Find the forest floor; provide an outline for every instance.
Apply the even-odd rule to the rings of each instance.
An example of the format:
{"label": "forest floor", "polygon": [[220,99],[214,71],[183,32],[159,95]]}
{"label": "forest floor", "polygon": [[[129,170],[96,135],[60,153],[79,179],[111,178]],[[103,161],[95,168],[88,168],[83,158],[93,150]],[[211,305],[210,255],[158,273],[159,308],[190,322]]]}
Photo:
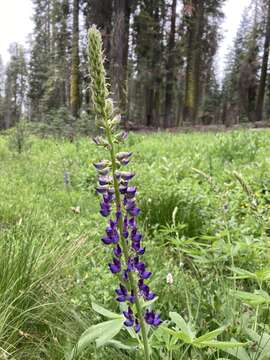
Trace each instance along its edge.
{"label": "forest floor", "polygon": [[161,128],[141,126],[135,126],[131,123],[128,124],[127,129],[130,130],[141,133],[150,133],[161,132],[178,133],[201,132],[224,132],[238,130],[242,130],[249,129],[253,130],[260,129],[265,129],[270,128],[270,123],[265,121],[259,121],[261,122],[250,123],[250,122],[235,124],[230,124],[226,125],[222,124],[214,124],[202,125],[204,124],[193,125],[185,124],[179,127],[174,127],[166,129],[165,130]]}
{"label": "forest floor", "polygon": [[[220,359],[269,359],[270,323],[268,313],[270,293],[269,281],[270,239],[270,130],[256,131],[242,130],[216,134],[208,133],[174,134],[166,133],[144,134],[130,133],[125,148],[134,153],[130,167],[138,174],[132,181],[138,188],[138,201],[142,211],[139,221],[146,246],[145,260],[153,273],[149,284],[159,296],[154,306],[164,320],[169,319],[170,311],[179,312],[198,336],[222,326],[224,330],[217,339],[229,342],[232,338],[247,344],[241,350],[216,348],[212,343],[198,348],[184,343],[179,337],[169,350],[168,338],[157,329],[151,339],[153,348],[152,360],[167,359],[179,360]],[[111,259],[110,251],[100,242],[106,224],[99,214],[99,199],[95,192],[96,176],[92,163],[102,157],[100,150],[86,139],[79,139],[72,143],[66,140],[29,138],[27,148],[21,154],[17,153],[13,135],[0,137],[0,238],[0,358],[20,360],[66,360],[82,333],[90,326],[105,318],[93,312],[92,301],[119,313],[113,290],[119,285],[106,266]],[[88,360],[141,360],[141,353],[109,346],[96,349],[95,344],[89,342],[88,347],[75,359]],[[128,333],[122,330],[117,339],[126,344]],[[168,273],[172,274],[173,284],[167,284]]]}

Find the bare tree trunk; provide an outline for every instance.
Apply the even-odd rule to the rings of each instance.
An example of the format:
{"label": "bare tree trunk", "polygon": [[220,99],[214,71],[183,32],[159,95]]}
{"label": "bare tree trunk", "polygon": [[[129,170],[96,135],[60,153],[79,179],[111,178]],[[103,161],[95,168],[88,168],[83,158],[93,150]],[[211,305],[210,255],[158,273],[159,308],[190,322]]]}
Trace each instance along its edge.
{"label": "bare tree trunk", "polygon": [[256,105],[256,120],[261,122],[262,118],[263,106],[264,100],[266,83],[267,75],[267,70],[269,57],[270,39],[270,0],[268,2],[267,21],[265,34],[264,51],[263,55],[261,71],[259,87]]}
{"label": "bare tree trunk", "polygon": [[113,99],[118,107],[124,119],[124,125],[125,123],[127,107],[127,74],[128,52],[129,24],[130,9],[128,0],[114,0],[114,24],[112,37],[111,56],[111,88]]}
{"label": "bare tree trunk", "polygon": [[192,12],[190,20],[189,30],[188,45],[187,59],[186,72],[186,76],[185,97],[183,111],[183,120],[195,124],[197,117],[199,104],[200,94],[200,82],[201,48],[201,37],[203,32],[204,22],[204,0],[192,0]]}
{"label": "bare tree trunk", "polygon": [[168,44],[168,58],[166,66],[166,79],[165,102],[165,106],[164,129],[173,125],[173,118],[172,120],[173,113],[172,109],[173,101],[173,87],[175,68],[175,55],[174,51],[175,47],[175,36],[176,14],[176,0],[172,0],[171,11],[171,26],[169,39]]}

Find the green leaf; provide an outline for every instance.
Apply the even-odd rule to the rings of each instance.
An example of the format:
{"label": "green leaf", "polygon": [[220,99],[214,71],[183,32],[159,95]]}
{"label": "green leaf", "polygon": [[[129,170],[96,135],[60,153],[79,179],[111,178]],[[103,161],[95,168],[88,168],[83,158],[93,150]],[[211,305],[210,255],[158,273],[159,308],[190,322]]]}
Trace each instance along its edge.
{"label": "green leaf", "polygon": [[147,307],[151,305],[158,300],[158,297],[155,297],[154,299],[144,302],[143,301],[142,308],[143,308]]}
{"label": "green leaf", "polygon": [[[72,351],[71,356],[70,354],[70,359],[73,359],[75,355],[78,355],[86,348],[97,339],[102,339],[98,342],[101,343],[104,341],[105,334],[110,334],[109,336],[107,335],[105,339],[106,341],[110,340],[114,336],[121,330],[123,322],[123,319],[118,319],[114,320],[111,320],[89,327],[81,336],[77,344]],[[117,331],[112,332],[112,329],[119,329],[117,333],[115,332]],[[120,326],[121,323],[121,328]]]}
{"label": "green leaf", "polygon": [[138,343],[134,341],[130,341],[131,345],[128,345],[124,344],[121,342],[117,340],[110,340],[106,343],[108,344],[116,347],[117,348],[125,350],[136,350],[138,347]]}
{"label": "green leaf", "polygon": [[[225,348],[221,350],[225,352],[226,353],[232,355],[238,359],[239,360],[246,360],[250,359],[250,357],[246,350],[242,347],[238,347],[236,348]],[[233,346],[234,343],[237,343],[233,338],[231,342]]]}
{"label": "green leaf", "polygon": [[235,342],[231,342],[219,341],[211,340],[213,341],[205,341],[200,343],[200,346],[214,348],[222,350],[229,349],[238,348],[245,345],[244,343]]}
{"label": "green leaf", "polygon": [[100,347],[104,345],[105,344],[119,333],[123,326],[123,319],[117,319],[110,321],[110,326],[107,327],[102,336],[99,337],[96,341],[97,348],[98,347]]}
{"label": "green leaf", "polygon": [[257,342],[258,345],[261,351],[260,359],[264,359],[264,357],[270,354],[270,335],[266,333],[258,334],[253,330],[251,329],[246,329],[246,331],[250,338],[255,342]]}
{"label": "green leaf", "polygon": [[113,319],[119,319],[124,317],[120,314],[115,313],[110,311],[95,303],[92,303],[92,307],[94,311],[108,318]]}
{"label": "green leaf", "polygon": [[194,340],[194,344],[198,344],[202,342],[209,341],[214,339],[223,332],[225,328],[223,326],[222,328],[214,329],[216,330],[207,333],[199,337]]}
{"label": "green leaf", "polygon": [[266,292],[258,290],[253,293],[246,292],[237,290],[233,292],[235,295],[236,296],[245,302],[253,306],[261,305],[266,304],[270,304],[270,297]]}
{"label": "green leaf", "polygon": [[187,344],[191,344],[193,340],[185,333],[181,331],[178,331],[172,330],[164,326],[163,326],[159,328],[164,331],[174,337],[181,340],[185,343]]}
{"label": "green leaf", "polygon": [[175,312],[170,312],[169,315],[171,319],[182,332],[186,334],[186,336],[190,339],[189,343],[190,342],[194,339],[195,335],[190,328],[190,327],[185,321],[180,314],[179,314]]}

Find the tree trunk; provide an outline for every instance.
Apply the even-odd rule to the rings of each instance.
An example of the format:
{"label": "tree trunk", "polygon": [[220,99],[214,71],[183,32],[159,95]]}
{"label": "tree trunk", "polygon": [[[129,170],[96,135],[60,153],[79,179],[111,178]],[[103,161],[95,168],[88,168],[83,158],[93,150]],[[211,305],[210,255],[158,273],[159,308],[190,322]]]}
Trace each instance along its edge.
{"label": "tree trunk", "polygon": [[72,39],[72,57],[71,74],[71,78],[70,101],[70,106],[72,115],[76,118],[78,117],[79,105],[80,105],[79,82],[79,0],[73,0],[73,16]]}
{"label": "tree trunk", "polygon": [[188,42],[187,60],[186,71],[186,77],[185,96],[183,112],[183,120],[195,124],[197,119],[200,95],[200,82],[201,48],[201,40],[203,32],[204,24],[204,0],[192,0],[192,12],[190,19]]}
{"label": "tree trunk", "polygon": [[266,83],[267,75],[268,62],[269,58],[270,38],[270,0],[268,2],[267,21],[265,34],[264,51],[263,55],[261,71],[259,87],[256,105],[256,118],[257,122],[262,120],[263,107],[265,92]]}
{"label": "tree trunk", "polygon": [[125,123],[127,107],[127,74],[128,52],[129,28],[130,6],[130,2],[126,0],[114,0],[114,24],[112,37],[111,56],[111,88],[113,99],[120,111],[124,119],[124,125]]}
{"label": "tree trunk", "polygon": [[175,47],[175,36],[176,14],[176,0],[172,0],[171,11],[171,26],[168,44],[168,58],[166,66],[166,79],[165,102],[165,111],[164,124],[164,128],[167,128],[173,126],[173,113],[172,109],[173,103],[173,88],[175,69],[175,55],[174,51]]}

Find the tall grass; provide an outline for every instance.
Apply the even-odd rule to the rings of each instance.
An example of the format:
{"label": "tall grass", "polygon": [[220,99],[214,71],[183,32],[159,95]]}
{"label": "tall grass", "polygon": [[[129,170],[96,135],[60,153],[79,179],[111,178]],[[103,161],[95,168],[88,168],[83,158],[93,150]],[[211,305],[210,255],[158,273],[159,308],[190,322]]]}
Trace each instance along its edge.
{"label": "tall grass", "polygon": [[[228,340],[233,336],[246,342],[247,336],[242,330],[243,314],[248,325],[253,325],[255,313],[254,308],[231,296],[234,285],[231,269],[231,259],[233,253],[234,265],[252,271],[267,268],[269,261],[269,196],[270,190],[269,154],[270,148],[269,131],[217,134],[159,134],[147,135],[131,134],[128,145],[134,153],[134,169],[138,175],[139,200],[142,207],[142,222],[145,226],[150,268],[157,273],[153,287],[161,294],[159,300],[165,317],[169,310],[179,311],[186,319],[192,315],[193,326],[202,333],[219,325],[231,325],[223,337]],[[98,199],[94,192],[94,172],[89,164],[98,157],[96,151],[87,139],[79,139],[72,144],[64,140],[40,139],[31,137],[32,148],[18,156],[8,149],[9,136],[0,136],[0,143],[0,325],[0,358],[22,360],[27,359],[64,359],[83,331],[98,320],[91,308],[91,301],[110,306],[114,310],[111,279],[103,270],[109,256],[99,242],[101,225],[97,215]],[[124,350],[106,348],[97,351],[93,345],[79,359],[137,359],[135,353],[128,353]],[[233,170],[241,175],[258,199],[257,215],[250,206],[248,197],[234,176]],[[252,292],[257,289],[257,283],[250,279],[236,281],[236,288]],[[214,359],[231,356],[203,351],[194,359]],[[216,193],[209,182],[193,170],[193,167],[209,175],[220,190]],[[266,309],[258,312],[258,329],[262,331]],[[64,170],[69,171],[71,184],[67,189],[64,183]],[[173,274],[174,282],[170,287],[166,282],[168,272]],[[174,358],[179,359],[183,351],[177,350]],[[262,288],[269,293],[269,285],[267,281]],[[159,359],[164,355],[157,352],[154,358]],[[76,207],[80,209],[79,213],[73,212]],[[259,215],[264,225],[257,221]],[[265,331],[269,330],[268,322]]]}

